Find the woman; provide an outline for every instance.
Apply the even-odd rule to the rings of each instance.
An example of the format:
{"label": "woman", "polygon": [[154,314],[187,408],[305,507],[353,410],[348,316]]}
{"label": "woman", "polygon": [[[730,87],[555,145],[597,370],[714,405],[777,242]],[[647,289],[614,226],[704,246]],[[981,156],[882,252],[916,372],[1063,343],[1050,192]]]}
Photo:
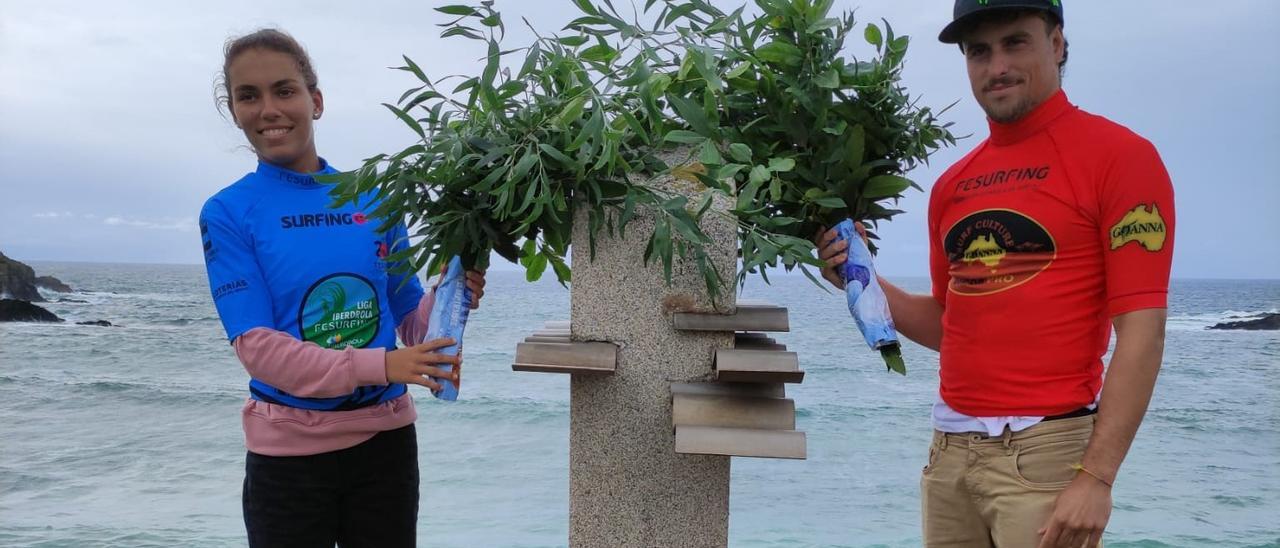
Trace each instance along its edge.
{"label": "woman", "polygon": [[[446,338],[421,343],[433,300],[414,276],[399,273],[384,258],[406,245],[407,231],[402,223],[384,235],[363,212],[377,205],[371,198],[333,210],[327,188],[311,175],[337,172],[317,155],[312,122],[322,117],[324,102],[308,54],[293,38],[276,29],[264,29],[227,42],[224,52],[222,99],[258,157],[257,169],[210,198],[202,210],[200,223],[212,296],[234,351],[250,376],[250,397],[242,411],[247,453],[242,507],[251,546],[414,546],[419,484],[414,407],[405,384],[440,389],[433,377],[457,382],[461,359],[432,352],[454,342]],[[478,302],[484,287],[483,273],[467,272],[468,283]],[[395,350],[397,334],[408,346]],[[452,372],[437,368],[437,364],[453,365]]]}

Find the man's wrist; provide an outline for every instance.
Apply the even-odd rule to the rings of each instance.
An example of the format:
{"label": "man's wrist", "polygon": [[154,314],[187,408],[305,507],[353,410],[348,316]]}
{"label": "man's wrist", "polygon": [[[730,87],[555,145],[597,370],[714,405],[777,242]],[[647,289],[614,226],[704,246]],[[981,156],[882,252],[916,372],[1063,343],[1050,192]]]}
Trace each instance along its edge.
{"label": "man's wrist", "polygon": [[1072,464],[1072,468],[1077,471],[1077,476],[1086,476],[1091,480],[1105,486],[1109,489],[1113,487],[1115,478],[1115,473],[1105,474],[1100,472],[1096,469],[1085,466],[1083,463]]}

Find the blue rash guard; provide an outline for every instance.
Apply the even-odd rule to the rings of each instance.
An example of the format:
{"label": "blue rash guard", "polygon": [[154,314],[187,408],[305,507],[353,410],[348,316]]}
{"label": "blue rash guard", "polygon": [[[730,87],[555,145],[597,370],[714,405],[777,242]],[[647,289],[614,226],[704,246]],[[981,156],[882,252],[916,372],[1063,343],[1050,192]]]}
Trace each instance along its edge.
{"label": "blue rash guard", "polygon": [[[355,203],[332,209],[327,187],[308,176],[260,161],[256,170],[208,199],[201,212],[200,223],[207,271],[214,303],[230,341],[256,327],[270,328],[333,350],[347,347],[395,349],[398,322],[417,307],[425,292],[416,277],[393,273],[386,256],[407,246],[407,231],[402,222],[384,234],[376,232],[379,222],[366,218],[364,212],[376,206],[371,192]],[[389,401],[406,393],[405,384],[362,386],[346,396],[319,398],[294,396],[257,379],[250,380],[252,399],[307,410],[336,411],[356,409]],[[320,173],[337,173],[322,160]]]}

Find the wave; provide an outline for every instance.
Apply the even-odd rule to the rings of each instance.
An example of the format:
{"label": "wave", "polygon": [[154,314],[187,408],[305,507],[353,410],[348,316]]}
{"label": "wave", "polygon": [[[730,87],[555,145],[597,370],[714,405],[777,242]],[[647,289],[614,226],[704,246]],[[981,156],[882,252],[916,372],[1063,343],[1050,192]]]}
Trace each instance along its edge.
{"label": "wave", "polygon": [[201,529],[153,528],[146,532],[138,532],[136,528],[83,525],[56,528],[43,526],[0,525],[0,546],[74,546],[78,548],[105,548],[121,546],[130,546],[142,548],[181,546],[233,546],[243,543],[243,535],[233,536],[214,532],[209,524],[197,519],[194,524]]}
{"label": "wave", "polygon": [[420,414],[429,414],[434,416],[447,415],[453,420],[477,420],[487,424],[490,420],[498,419],[508,423],[525,424],[536,424],[551,420],[568,419],[570,406],[566,400],[544,400],[525,397],[514,398],[493,396],[484,396],[469,398],[464,396],[456,402],[444,403],[415,394],[415,403]]}
{"label": "wave", "polygon": [[1192,330],[1203,330],[1222,322],[1241,321],[1259,319],[1267,315],[1280,313],[1280,310],[1274,308],[1263,311],[1244,311],[1230,310],[1219,312],[1214,312],[1169,316],[1166,329],[1183,331]]}
{"label": "wave", "polygon": [[49,304],[97,304],[103,301],[103,294],[91,291],[75,290],[71,292],[58,292],[41,288],[37,288],[38,292]]}
{"label": "wave", "polygon": [[218,322],[220,318],[214,317],[201,317],[199,318],[179,318],[166,320],[162,320],[147,322],[151,325],[166,326],[175,326],[180,327],[195,324]]}
{"label": "wave", "polygon": [[152,397],[159,395],[180,398],[184,400],[193,397],[224,398],[232,398],[239,399],[243,397],[246,391],[242,386],[219,388],[193,384],[159,383],[113,380],[66,381],[62,383],[72,389],[103,393],[117,393],[146,395]]}
{"label": "wave", "polygon": [[113,379],[53,379],[40,376],[21,377],[11,376],[0,376],[0,384],[22,384],[59,385],[76,394],[83,394],[85,398],[94,398],[112,395],[161,403],[181,402],[188,405],[192,403],[193,399],[209,403],[228,400],[242,400],[248,392],[243,386],[211,386],[204,384],[161,382],[142,382]]}

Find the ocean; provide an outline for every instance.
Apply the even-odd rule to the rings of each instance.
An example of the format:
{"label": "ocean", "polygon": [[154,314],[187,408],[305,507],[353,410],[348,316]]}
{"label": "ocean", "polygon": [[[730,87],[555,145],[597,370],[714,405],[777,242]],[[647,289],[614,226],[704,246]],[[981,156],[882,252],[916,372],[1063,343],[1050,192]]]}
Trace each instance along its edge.
{"label": "ocean", "polygon": [[[216,547],[245,545],[239,501],[245,454],[239,416],[249,380],[224,338],[201,266],[34,262],[37,273],[57,276],[78,292],[46,297],[87,301],[46,303],[66,324],[0,324],[0,547]],[[1280,310],[1280,281],[1176,280],[1173,284],[1165,360],[1151,407],[1114,488],[1115,509],[1104,542],[1111,547],[1280,547],[1280,332],[1205,331],[1218,320]],[[775,337],[799,354],[806,381],[786,389],[797,405],[797,428],[807,433],[809,458],[804,461],[734,458],[729,544],[744,547],[914,547],[920,545],[918,486],[930,434],[928,414],[937,389],[937,354],[909,343],[904,349],[909,375],[890,374],[857,335],[841,294],[824,292],[801,276],[779,276],[768,287],[753,278],[742,296],[789,306],[792,331]],[[568,376],[512,372],[510,366],[517,340],[547,320],[568,319],[569,292],[553,281],[526,284],[522,272],[490,272],[486,297],[467,328],[466,382],[459,402],[439,402],[417,386],[411,389],[419,407],[418,433],[423,476],[419,532],[422,547],[559,547],[567,544],[569,395]],[[899,279],[908,290],[927,291],[925,279]],[[71,322],[101,319],[119,327],[78,326]]]}

